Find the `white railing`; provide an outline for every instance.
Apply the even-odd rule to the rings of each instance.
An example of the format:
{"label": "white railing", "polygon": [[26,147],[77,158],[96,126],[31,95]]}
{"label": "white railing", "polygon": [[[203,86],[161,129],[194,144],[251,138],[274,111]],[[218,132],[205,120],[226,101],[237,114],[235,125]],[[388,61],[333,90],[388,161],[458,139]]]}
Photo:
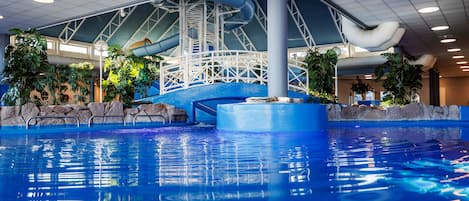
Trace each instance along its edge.
{"label": "white railing", "polygon": [[[268,81],[267,76],[268,69],[267,64],[267,54],[262,52],[244,51],[229,50],[225,51],[219,51],[203,52],[175,58],[175,64],[166,65],[160,68],[160,94],[164,94],[173,91],[190,88],[196,86],[217,83],[235,83],[240,82],[244,83],[267,84]],[[304,93],[308,93],[308,73],[306,69],[302,67],[305,63],[298,61],[289,61],[288,74],[288,78],[289,90],[297,91]]]}

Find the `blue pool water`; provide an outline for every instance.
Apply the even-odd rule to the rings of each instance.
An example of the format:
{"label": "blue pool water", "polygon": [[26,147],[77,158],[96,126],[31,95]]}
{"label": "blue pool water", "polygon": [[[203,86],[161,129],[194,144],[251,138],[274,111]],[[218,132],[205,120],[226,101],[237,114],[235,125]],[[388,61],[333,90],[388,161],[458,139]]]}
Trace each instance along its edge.
{"label": "blue pool water", "polygon": [[270,134],[234,133],[217,132],[213,127],[191,126],[187,127],[86,130],[79,132],[68,130],[58,133],[17,134],[0,135],[0,200],[94,200],[104,201],[195,200],[328,200],[355,201],[374,200],[378,201],[415,200],[469,200],[469,156],[468,129],[461,127],[359,127],[349,126],[330,128],[328,132],[303,134],[285,133]]}

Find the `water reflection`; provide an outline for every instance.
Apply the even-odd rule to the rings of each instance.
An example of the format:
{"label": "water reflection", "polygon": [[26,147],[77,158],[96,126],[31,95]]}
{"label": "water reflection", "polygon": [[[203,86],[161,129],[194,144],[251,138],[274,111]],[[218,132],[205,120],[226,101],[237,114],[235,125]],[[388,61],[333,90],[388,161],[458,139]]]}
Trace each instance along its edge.
{"label": "water reflection", "polygon": [[407,200],[424,196],[430,200],[453,199],[466,199],[469,174],[469,158],[466,144],[460,140],[461,132],[460,128],[352,128],[330,129],[328,133],[295,134],[291,133],[274,134],[220,133],[211,128],[184,127],[180,128],[146,129],[135,130],[129,129],[103,131],[98,133],[68,133],[52,135],[1,136],[0,145],[0,200]]}

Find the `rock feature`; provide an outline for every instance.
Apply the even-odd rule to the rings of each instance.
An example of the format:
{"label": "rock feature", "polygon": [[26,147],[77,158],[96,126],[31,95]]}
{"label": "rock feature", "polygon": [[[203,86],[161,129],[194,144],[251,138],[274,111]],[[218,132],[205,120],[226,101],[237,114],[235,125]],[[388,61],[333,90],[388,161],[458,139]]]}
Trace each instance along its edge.
{"label": "rock feature", "polygon": [[349,106],[343,107],[337,104],[330,104],[326,106],[328,115],[330,121],[356,120],[377,121],[391,121],[414,120],[460,120],[460,108],[456,105],[436,107],[436,106],[427,105],[418,103],[419,104],[410,104],[403,106],[394,106],[386,108],[386,109],[362,105],[358,106]]}
{"label": "rock feature", "polygon": [[[123,103],[117,101],[113,101],[108,104],[106,104],[105,109],[105,115],[103,116],[111,116],[106,118],[105,119],[106,123],[122,123],[125,117],[124,116],[124,108]],[[122,117],[117,117],[117,116],[121,116]]]}
{"label": "rock feature", "polygon": [[[141,115],[142,117],[137,117],[137,122],[152,122],[187,121],[187,113],[183,110],[167,104],[157,103],[159,104],[147,104],[141,105],[136,108],[130,108],[124,109],[123,104],[120,102],[114,101],[109,103],[90,103],[87,107],[77,105],[43,106],[37,107],[34,103],[29,103],[22,106],[5,106],[0,108],[0,126],[24,126],[27,119],[37,116],[43,116],[48,118],[40,118],[30,120],[30,125],[46,125],[65,124],[76,125],[76,119],[72,118],[58,118],[61,117],[74,117],[78,118],[81,124],[87,124],[92,115],[101,116],[93,119],[93,124],[102,123],[122,123],[124,117],[127,124],[132,123],[136,115]],[[57,118],[49,118],[50,117],[59,117]]]}
{"label": "rock feature", "polygon": [[25,122],[23,118],[20,114],[20,110],[21,111],[19,106],[3,106],[0,113],[1,125],[9,126],[16,125],[24,125]]}
{"label": "rock feature", "polygon": [[142,117],[137,117],[137,122],[168,122],[169,120],[169,113],[175,113],[172,111],[167,111],[170,110],[174,110],[174,106],[173,108],[169,107],[169,105],[165,104],[143,104],[138,106],[139,111],[136,115]]}

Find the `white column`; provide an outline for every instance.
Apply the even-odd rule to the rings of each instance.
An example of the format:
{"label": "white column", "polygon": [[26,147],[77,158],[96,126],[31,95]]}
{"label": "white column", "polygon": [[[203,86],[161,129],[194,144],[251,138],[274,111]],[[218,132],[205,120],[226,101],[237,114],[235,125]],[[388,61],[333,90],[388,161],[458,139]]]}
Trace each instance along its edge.
{"label": "white column", "polygon": [[267,3],[267,14],[268,30],[267,29],[268,40],[268,96],[272,96],[283,97],[288,96],[288,73],[287,75],[288,61],[287,49],[288,19],[287,0],[269,0]]}

